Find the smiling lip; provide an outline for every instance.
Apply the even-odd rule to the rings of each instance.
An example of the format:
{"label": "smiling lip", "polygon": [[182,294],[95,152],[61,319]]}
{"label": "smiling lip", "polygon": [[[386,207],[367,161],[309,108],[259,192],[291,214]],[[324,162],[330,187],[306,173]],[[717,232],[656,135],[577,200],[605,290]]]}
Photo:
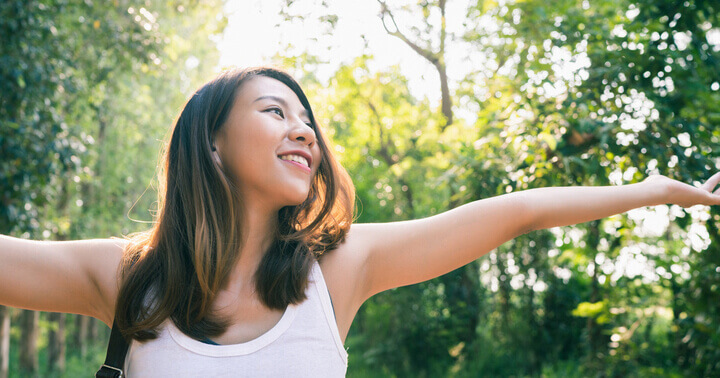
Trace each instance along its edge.
{"label": "smiling lip", "polygon": [[292,150],[290,151],[286,151],[279,154],[278,157],[288,155],[296,155],[304,157],[307,161],[308,162],[308,166],[312,167],[312,156],[308,153],[304,151],[300,150]]}
{"label": "smiling lip", "polygon": [[312,170],[308,167],[302,164],[295,162],[296,161],[284,160],[280,159],[281,161],[294,165],[299,168],[308,173],[312,172],[310,171]]}
{"label": "smiling lip", "polygon": [[[302,150],[294,150],[290,151],[286,151],[279,154],[277,158],[287,163],[293,164],[303,169],[305,172],[310,173],[312,172],[311,166],[312,168],[312,155]],[[284,160],[279,158],[286,155],[296,155],[304,157],[308,164],[307,168],[305,165],[289,160]]]}
{"label": "smiling lip", "polygon": [[[309,153],[302,150],[291,150],[289,151],[285,151],[277,155],[279,159],[283,161],[294,165],[302,169],[307,173],[311,173],[312,171],[311,166],[312,168],[312,157]],[[280,158],[287,155],[296,155],[301,156],[307,160],[308,166],[289,160],[284,160]]]}

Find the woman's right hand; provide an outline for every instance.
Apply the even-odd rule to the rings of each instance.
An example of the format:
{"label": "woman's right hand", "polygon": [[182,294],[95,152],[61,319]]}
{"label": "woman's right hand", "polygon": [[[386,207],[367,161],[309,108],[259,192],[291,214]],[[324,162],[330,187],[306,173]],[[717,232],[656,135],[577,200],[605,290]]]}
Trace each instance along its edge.
{"label": "woman's right hand", "polygon": [[653,175],[646,178],[643,182],[647,185],[663,187],[666,200],[664,203],[675,204],[685,208],[697,205],[720,205],[720,189],[714,190],[720,182],[720,171],[712,176],[701,186],[697,187],[660,175]]}

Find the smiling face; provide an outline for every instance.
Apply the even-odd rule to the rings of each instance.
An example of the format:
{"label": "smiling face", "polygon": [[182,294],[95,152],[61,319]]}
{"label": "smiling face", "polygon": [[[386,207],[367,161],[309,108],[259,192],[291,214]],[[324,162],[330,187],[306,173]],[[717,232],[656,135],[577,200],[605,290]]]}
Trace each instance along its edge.
{"label": "smiling face", "polygon": [[278,80],[263,76],[256,76],[243,83],[237,94],[230,112],[226,121],[214,137],[214,146],[223,169],[232,179],[247,204],[257,205],[275,211],[285,206],[298,205],[306,199],[321,160],[321,151],[316,139],[316,135],[307,112],[294,92],[287,86]]}

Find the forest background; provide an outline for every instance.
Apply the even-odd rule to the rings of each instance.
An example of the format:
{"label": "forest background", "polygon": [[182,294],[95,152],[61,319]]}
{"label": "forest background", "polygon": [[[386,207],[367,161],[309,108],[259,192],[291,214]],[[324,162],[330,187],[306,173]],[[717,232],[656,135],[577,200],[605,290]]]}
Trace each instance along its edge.
{"label": "forest background", "polygon": [[[474,200],[537,187],[583,185],[618,185],[637,182],[656,172],[696,185],[720,167],[720,5],[718,1],[619,0],[417,1],[366,1],[376,14],[366,27],[380,29],[398,43],[393,48],[377,49],[368,41],[352,59],[332,60],[334,46],[322,43],[344,25],[337,11],[343,1],[283,0],[272,11],[283,20],[275,27],[300,27],[301,48],[286,40],[268,62],[287,69],[300,80],[335,151],[357,185],[358,222],[385,222],[430,216]],[[531,232],[505,244],[479,260],[435,280],[378,294],[361,308],[347,338],[350,377],[599,376],[720,376],[720,209],[659,206],[574,226]],[[120,236],[148,228],[156,198],[156,164],[175,117],[192,91],[219,71],[219,43],[228,21],[227,5],[219,0],[115,0],[111,1],[9,0],[0,2],[0,233],[29,239],[64,240]],[[81,316],[36,312],[0,307],[0,377],[89,376],[101,364],[109,331],[100,322]],[[400,53],[410,54],[422,77],[396,66],[379,66],[384,54]],[[424,95],[412,88],[417,82],[426,83]],[[457,16],[446,17],[451,6]],[[362,27],[355,32],[365,41]]]}

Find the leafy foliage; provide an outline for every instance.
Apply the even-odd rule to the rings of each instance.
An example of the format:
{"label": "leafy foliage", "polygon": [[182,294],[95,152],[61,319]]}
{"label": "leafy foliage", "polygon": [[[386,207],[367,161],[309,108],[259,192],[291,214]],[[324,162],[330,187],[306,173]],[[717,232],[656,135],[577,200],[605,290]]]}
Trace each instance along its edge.
{"label": "leafy foliage", "polygon": [[[470,201],[537,187],[575,185],[616,185],[636,182],[655,172],[696,184],[720,167],[720,32],[718,3],[710,1],[519,1],[470,1],[461,21],[445,17],[445,1],[381,2],[377,26],[416,43],[419,64],[436,65],[440,76],[449,71],[450,85],[436,89],[451,96],[441,104],[414,97],[399,67],[374,70],[375,57],[369,52],[341,65],[325,83],[317,71],[324,58],[305,54],[275,58],[299,78],[343,165],[350,171],[358,191],[358,222],[385,222],[430,216]],[[720,237],[718,208],[682,210],[673,206],[660,206],[577,226],[532,232],[503,245],[480,260],[436,280],[379,294],[361,307],[347,340],[351,376],[715,376],[720,374]],[[215,21],[222,2],[141,1],[77,2],[32,0],[0,3],[0,155],[0,232],[47,238],[84,238],[126,234],[146,227],[132,219],[150,220],[145,210],[153,208],[152,181],[160,143],[187,94],[211,74],[218,55],[207,38],[221,31],[225,21]],[[309,0],[319,11],[306,13],[302,0],[286,1],[281,13],[288,21],[316,16],[327,35],[343,20],[330,12],[328,3]],[[459,60],[471,69],[461,73]]]}
{"label": "leafy foliage", "polygon": [[[440,108],[408,95],[407,79],[395,70],[371,71],[372,55],[342,66],[322,89],[316,86],[317,103],[326,104],[323,117],[356,184],[362,210],[359,220],[378,222],[428,216],[469,201],[536,187],[572,185],[614,185],[638,182],[651,173],[661,173],[688,182],[698,182],[718,168],[718,39],[717,4],[708,2],[606,1],[549,1],[470,2],[461,31],[436,39],[445,32],[444,2],[380,2],[380,23],[391,24],[388,33],[423,43],[407,46],[423,61],[422,51],[440,51],[449,72],[454,64],[442,54],[455,46],[474,67],[454,84],[453,109],[467,114],[443,130]],[[565,361],[579,361],[572,370],[578,375],[677,375],[682,369],[697,375],[717,375],[717,364],[707,356],[717,356],[717,246],[717,210],[706,213],[662,206],[577,226],[529,234],[507,243],[467,268],[472,274],[454,272],[445,278],[378,295],[363,306],[350,333],[351,371],[373,369],[399,375],[554,375],[568,376]],[[651,228],[652,216],[671,222]],[[690,248],[688,238],[703,239]],[[460,294],[471,288],[473,296]]]}
{"label": "leafy foliage", "polygon": [[[176,112],[190,92],[211,76],[220,55],[210,39],[223,30],[225,21],[221,14],[222,1],[189,2],[179,1],[38,1],[5,1],[0,6],[0,154],[0,232],[29,238],[58,240],[118,236],[147,228],[155,196],[151,185],[162,145]],[[86,375],[89,367],[99,366],[73,349],[65,374],[76,377],[79,365]],[[94,358],[103,354],[106,335],[92,346]],[[41,327],[41,346],[46,344],[44,330],[57,327],[57,323],[43,322]],[[60,373],[41,365],[42,375]],[[10,350],[17,351],[22,340],[14,339]],[[16,357],[11,360],[11,371],[18,371]],[[41,348],[41,360],[46,349]]]}

